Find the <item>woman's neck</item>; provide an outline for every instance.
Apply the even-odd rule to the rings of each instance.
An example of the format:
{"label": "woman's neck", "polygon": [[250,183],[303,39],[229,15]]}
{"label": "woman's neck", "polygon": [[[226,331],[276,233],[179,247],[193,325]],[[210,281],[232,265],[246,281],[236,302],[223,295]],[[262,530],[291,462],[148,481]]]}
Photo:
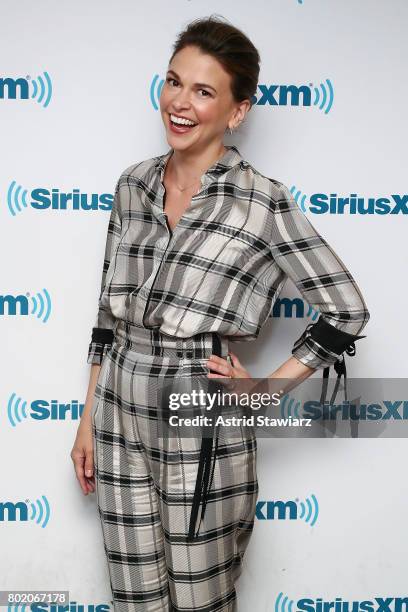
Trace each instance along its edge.
{"label": "woman's neck", "polygon": [[199,154],[195,152],[174,150],[167,165],[166,172],[167,176],[173,179],[178,185],[183,186],[188,185],[193,182],[196,177],[199,178],[219,159],[223,156],[227,149],[222,142],[220,146],[218,143],[215,147],[209,147]]}

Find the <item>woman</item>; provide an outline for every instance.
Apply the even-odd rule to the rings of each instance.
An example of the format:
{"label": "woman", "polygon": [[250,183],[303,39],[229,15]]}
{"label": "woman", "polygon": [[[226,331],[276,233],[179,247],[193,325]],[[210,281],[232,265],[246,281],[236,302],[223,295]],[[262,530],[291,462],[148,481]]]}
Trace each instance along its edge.
{"label": "woman", "polygon": [[300,210],[285,185],[264,176],[244,160],[236,147],[223,145],[224,134],[237,128],[250,110],[259,75],[259,54],[245,34],[221,20],[212,18],[193,21],[177,38],[160,98],[160,109],[170,150],[166,154],[131,165],[118,179],[108,230],[98,311],[87,358],[92,367],[86,403],[71,456],[84,495],[96,488],[115,611],[203,610],[236,611],[235,584],[253,527],[258,488],[256,473],[256,438],[252,435],[233,436],[226,431],[217,432],[216,441],[209,436],[159,438],[159,389],[167,381],[186,380],[193,376],[252,378],[229,347],[229,342],[256,339],[287,277],[291,277],[307,302],[321,311],[320,320],[307,328],[292,348],[292,356],[269,377],[304,380],[317,370],[337,363],[370,318],[365,302],[349,271]]}

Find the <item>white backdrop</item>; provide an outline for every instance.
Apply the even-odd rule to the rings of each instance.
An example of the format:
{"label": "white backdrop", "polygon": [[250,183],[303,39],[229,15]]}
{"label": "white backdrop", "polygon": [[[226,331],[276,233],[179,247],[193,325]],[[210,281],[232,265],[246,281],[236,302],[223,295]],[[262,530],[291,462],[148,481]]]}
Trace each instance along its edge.
{"label": "white backdrop", "polygon": [[[255,104],[240,131],[229,140],[261,172],[305,193],[307,206],[314,194],[376,198],[406,197],[407,3],[403,0],[290,0],[137,2],[129,0],[1,1],[1,38],[0,110],[2,159],[0,176],[2,285],[0,298],[3,351],[1,396],[0,589],[69,590],[72,602],[109,608],[110,588],[94,494],[83,496],[75,477],[70,455],[78,423],[74,404],[84,402],[90,372],[86,357],[96,310],[109,210],[74,210],[69,202],[65,211],[58,206],[58,193],[94,195],[111,194],[121,171],[132,163],[168,151],[159,111],[153,105],[160,79],[164,78],[175,35],[193,18],[219,12],[251,37],[262,58],[260,85],[275,87],[275,103]],[[317,611],[317,600],[370,601],[377,610],[376,597],[407,597],[406,565],[408,493],[405,476],[407,445],[404,439],[265,439],[258,441],[259,500],[317,500],[319,511],[315,524],[303,520],[257,520],[238,584],[239,611],[262,612],[283,608],[283,596],[300,610],[303,597]],[[357,356],[346,359],[349,377],[406,377],[407,325],[406,249],[408,210],[385,214],[317,213],[308,207],[305,213],[350,269],[361,288],[371,314],[364,341],[356,342]],[[298,318],[271,316],[256,342],[235,345],[236,353],[254,376],[266,376],[288,358],[294,341],[309,322],[306,316]],[[34,419],[33,401],[43,405],[72,404],[65,417]],[[311,104],[284,102],[285,86],[305,86],[311,94]],[[54,193],[55,207],[35,205],[37,189],[43,189],[43,201]],[[301,297],[289,280],[280,297]],[[330,94],[321,109],[315,102],[316,90]]]}

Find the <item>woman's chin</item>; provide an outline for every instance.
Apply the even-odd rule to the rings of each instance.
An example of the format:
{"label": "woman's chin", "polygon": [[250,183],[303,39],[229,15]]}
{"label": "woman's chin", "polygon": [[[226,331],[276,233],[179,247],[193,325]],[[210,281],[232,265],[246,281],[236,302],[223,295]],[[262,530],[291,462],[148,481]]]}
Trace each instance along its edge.
{"label": "woman's chin", "polygon": [[192,146],[196,143],[196,139],[192,139],[184,138],[179,136],[175,136],[172,134],[167,133],[167,141],[170,147],[176,150],[186,150]]}

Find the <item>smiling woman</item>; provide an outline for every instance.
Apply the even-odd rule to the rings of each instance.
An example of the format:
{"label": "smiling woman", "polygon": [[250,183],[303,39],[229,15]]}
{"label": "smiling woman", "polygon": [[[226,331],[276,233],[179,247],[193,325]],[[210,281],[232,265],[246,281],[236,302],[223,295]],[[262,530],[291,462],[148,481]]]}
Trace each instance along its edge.
{"label": "smiling woman", "polygon": [[[223,149],[216,149],[215,144],[221,145],[219,136],[225,132],[226,127],[232,130],[241,122],[251,105],[245,92],[239,91],[238,100],[234,98],[231,67],[226,68],[226,53],[224,64],[220,63],[219,58],[205,52],[197,44],[197,39],[186,37],[179,40],[170,60],[165,82],[161,90],[160,108],[164,124],[168,131],[167,135],[169,143],[176,150],[173,162],[181,177],[194,176],[194,172],[207,166],[222,153]],[[179,154],[186,151],[188,147],[189,158]],[[195,168],[191,164],[193,154],[196,159]],[[176,138],[180,134],[187,134],[188,138]],[[211,44],[216,47],[214,40]],[[219,35],[223,34],[219,28]],[[201,158],[202,164],[198,165]],[[210,149],[205,148],[210,145]]]}
{"label": "smiling woman", "polygon": [[[98,307],[87,358],[92,367],[87,399],[72,454],[78,479],[85,493],[96,489],[115,612],[186,611],[235,612],[237,603],[235,583],[242,570],[244,556],[253,529],[258,491],[256,467],[257,441],[252,429],[241,428],[238,436],[226,426],[192,433],[189,437],[160,435],[160,420],[169,408],[167,389],[196,380],[205,391],[216,378],[252,378],[229,348],[229,342],[256,340],[286,279],[290,277],[307,302],[321,312],[320,320],[297,339],[290,358],[272,376],[301,381],[316,370],[334,364],[367,323],[370,313],[351,273],[302,212],[283,183],[262,174],[243,158],[237,147],[223,145],[226,130],[237,128],[250,110],[259,75],[259,53],[244,33],[221,19],[210,17],[191,22],[177,38],[159,100],[169,151],[125,168],[117,183],[107,234]],[[84,472],[93,466],[95,478]]]}
{"label": "smiling woman", "polygon": [[[240,66],[240,73],[233,73],[236,68],[235,47],[229,53],[224,39],[223,54],[208,53],[209,38],[207,33],[201,32],[202,41],[198,40],[198,25],[195,32],[187,31],[179,38],[169,63],[166,79],[161,91],[160,108],[168,142],[172,148],[172,154],[166,167],[164,178],[165,191],[165,211],[169,228],[173,230],[177,223],[191,204],[191,199],[201,185],[201,178],[204,172],[227,151],[221,140],[227,128],[233,130],[244,118],[251,106],[249,98],[254,91],[244,89],[249,77],[244,78],[249,66]],[[224,35],[225,23],[213,21],[211,47],[220,49],[221,40]],[[248,56],[254,55],[253,67],[258,75],[259,67],[256,51],[249,50]],[[256,89],[254,74],[250,73],[250,86]],[[234,89],[239,92],[234,97]],[[200,46],[206,42],[207,47]]]}

